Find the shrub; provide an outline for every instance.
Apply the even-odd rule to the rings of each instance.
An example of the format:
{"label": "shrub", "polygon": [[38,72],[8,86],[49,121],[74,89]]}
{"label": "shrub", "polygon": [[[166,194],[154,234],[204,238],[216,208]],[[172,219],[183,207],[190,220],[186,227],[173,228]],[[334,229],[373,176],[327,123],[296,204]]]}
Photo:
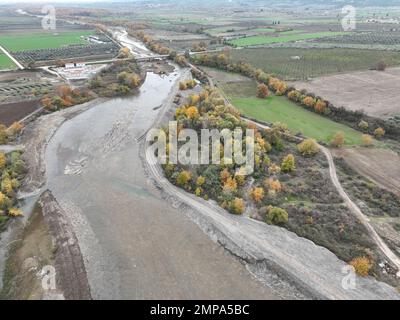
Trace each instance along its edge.
{"label": "shrub", "polygon": [[357,257],[352,260],[351,260],[349,264],[354,267],[356,273],[361,276],[367,276],[372,266],[372,264],[369,258],[365,257]]}
{"label": "shrub", "polygon": [[359,122],[358,125],[359,128],[365,131],[368,130],[369,126],[368,122],[367,122],[363,120]]}
{"label": "shrub", "polygon": [[314,108],[315,104],[315,100],[314,98],[310,96],[306,96],[302,101],[305,106],[312,108]]}
{"label": "shrub", "polygon": [[6,165],[7,161],[5,154],[0,152],[0,170],[4,169]]}
{"label": "shrub", "polygon": [[325,104],[327,103],[322,100],[318,100],[315,105],[314,108],[317,113],[323,113],[326,109],[327,105]]}
{"label": "shrub", "polygon": [[266,216],[266,221],[268,224],[277,225],[283,225],[287,223],[288,221],[288,213],[283,209],[277,207],[273,207],[269,209]]}
{"label": "shrub", "polygon": [[251,196],[255,202],[260,202],[264,197],[264,189],[261,187],[257,187],[251,190]]}
{"label": "shrub", "polygon": [[382,138],[385,134],[385,130],[383,128],[379,127],[380,128],[375,129],[374,133],[375,137],[379,139],[380,138]]}
{"label": "shrub", "polygon": [[268,97],[269,93],[268,87],[264,84],[262,83],[258,85],[257,92],[257,97],[262,98],[264,98]]}
{"label": "shrub", "polygon": [[319,147],[315,140],[313,139],[306,139],[297,146],[300,153],[304,156],[312,156],[318,153],[319,151]]}
{"label": "shrub", "polygon": [[191,180],[191,176],[190,172],[183,170],[178,175],[176,179],[176,183],[180,186],[184,186]]}
{"label": "shrub", "polygon": [[283,160],[281,166],[281,170],[284,172],[292,172],[294,169],[295,171],[295,159],[293,155],[294,154],[288,154]]}
{"label": "shrub", "polygon": [[372,136],[367,134],[363,134],[362,137],[362,141],[364,146],[368,147],[372,145],[373,144],[373,140]]}
{"label": "shrub", "polygon": [[379,61],[376,65],[376,70],[379,71],[385,71],[387,67],[387,65],[385,61],[383,60]]}
{"label": "shrub", "polygon": [[342,131],[338,131],[334,136],[331,142],[331,144],[334,148],[335,147],[339,148],[343,146],[345,142],[345,136],[343,132]]}
{"label": "shrub", "polygon": [[239,198],[236,198],[232,201],[231,206],[231,211],[236,214],[242,214],[244,212],[244,208],[245,208],[243,199]]}

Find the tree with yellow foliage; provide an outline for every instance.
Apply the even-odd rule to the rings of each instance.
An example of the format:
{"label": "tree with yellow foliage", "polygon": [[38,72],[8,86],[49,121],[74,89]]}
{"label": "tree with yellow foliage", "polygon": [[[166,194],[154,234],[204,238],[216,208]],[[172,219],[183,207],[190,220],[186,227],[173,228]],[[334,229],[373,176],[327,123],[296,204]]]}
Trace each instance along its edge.
{"label": "tree with yellow foliage", "polygon": [[179,85],[179,89],[182,91],[187,90],[187,86],[185,82],[180,82]]}
{"label": "tree with yellow foliage", "polygon": [[8,140],[7,131],[6,132],[7,128],[4,125],[0,124],[0,145],[5,144],[7,144]]}
{"label": "tree with yellow foliage", "polygon": [[6,178],[2,180],[1,185],[1,192],[7,195],[8,196],[13,196],[14,191],[12,186],[12,182],[10,178]]}
{"label": "tree with yellow foliage", "polygon": [[356,273],[361,276],[367,276],[372,266],[372,264],[369,258],[365,257],[357,257],[352,260],[351,260],[349,264],[354,267]]}
{"label": "tree with yellow foliage", "polygon": [[295,166],[295,159],[293,154],[288,154],[283,160],[281,166],[281,170],[284,172],[290,172],[294,171],[296,167]]}
{"label": "tree with yellow foliage", "polygon": [[233,213],[238,214],[242,214],[244,211],[245,206],[244,203],[243,199],[239,198],[236,198],[232,201],[231,208],[233,212]]}
{"label": "tree with yellow foliage", "polygon": [[8,212],[9,216],[15,217],[22,216],[23,214],[22,210],[17,208],[10,208]]}
{"label": "tree with yellow foliage", "polygon": [[6,155],[4,153],[0,152],[0,170],[4,169],[6,165],[7,161]]}
{"label": "tree with yellow foliage", "polygon": [[196,185],[200,187],[203,186],[205,182],[205,178],[203,176],[199,176],[196,181]]}
{"label": "tree with yellow foliage", "polygon": [[299,144],[298,145],[297,147],[300,153],[304,156],[311,156],[317,154],[319,151],[319,147],[315,140],[313,139],[305,139],[304,141]]}
{"label": "tree with yellow foliage", "polygon": [[374,133],[375,137],[379,139],[382,138],[385,134],[385,130],[383,128],[379,127],[380,128],[375,129]]}
{"label": "tree with yellow foliage", "polygon": [[198,104],[200,100],[200,96],[196,94],[192,94],[194,95],[190,95],[188,99],[189,99],[189,104],[192,105],[196,105]]}
{"label": "tree with yellow foliage", "polygon": [[4,193],[0,192],[0,209],[5,209],[5,206],[6,208],[8,198],[7,197]]}
{"label": "tree with yellow foliage", "polygon": [[18,134],[22,131],[23,126],[18,122],[14,122],[7,130],[7,134],[10,136],[14,136]]}
{"label": "tree with yellow foliage", "polygon": [[241,186],[243,186],[245,183],[245,176],[240,174],[236,174],[235,177],[236,180],[238,185]]}
{"label": "tree with yellow foliage", "polygon": [[264,189],[261,187],[255,187],[257,188],[253,188],[250,194],[253,200],[258,203],[259,202],[264,198]]}
{"label": "tree with yellow foliage", "polygon": [[189,171],[183,170],[178,175],[176,179],[176,183],[180,186],[185,186],[191,179],[191,173]]}
{"label": "tree with yellow foliage", "polygon": [[372,145],[373,143],[373,139],[371,135],[367,134],[363,134],[362,137],[363,146],[368,147]]}

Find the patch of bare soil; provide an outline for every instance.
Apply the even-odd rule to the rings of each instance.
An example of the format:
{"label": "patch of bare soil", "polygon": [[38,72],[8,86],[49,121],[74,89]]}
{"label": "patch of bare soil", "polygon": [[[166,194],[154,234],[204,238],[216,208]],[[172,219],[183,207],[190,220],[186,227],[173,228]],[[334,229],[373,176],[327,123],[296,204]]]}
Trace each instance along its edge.
{"label": "patch of bare soil", "polygon": [[19,121],[33,112],[40,108],[40,104],[38,100],[32,100],[30,101],[26,101],[13,103],[9,103],[0,105],[0,124],[3,124],[7,126],[11,125],[14,121]]}
{"label": "patch of bare soil", "polygon": [[299,90],[304,89],[328,100],[336,107],[344,107],[353,111],[362,110],[368,115],[380,118],[385,119],[400,113],[397,94],[400,90],[400,68],[391,68],[383,72],[377,71],[364,71],[351,73],[320,77],[308,82],[296,82],[292,84]]}
{"label": "patch of bare soil", "polygon": [[394,152],[386,149],[360,148],[354,148],[350,149],[336,149],[332,150],[334,156],[343,158],[348,165],[359,174],[366,177],[380,186],[400,196],[400,156]]}

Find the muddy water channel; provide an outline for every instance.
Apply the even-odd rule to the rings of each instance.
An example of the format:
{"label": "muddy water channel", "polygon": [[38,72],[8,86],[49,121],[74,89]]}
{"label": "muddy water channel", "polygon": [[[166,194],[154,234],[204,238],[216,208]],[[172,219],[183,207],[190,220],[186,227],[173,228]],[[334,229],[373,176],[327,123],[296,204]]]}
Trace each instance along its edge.
{"label": "muddy water channel", "polygon": [[99,104],[64,123],[58,130],[48,146],[46,153],[47,179],[47,188],[51,190],[73,225],[83,256],[93,299],[176,299],[272,298],[271,294],[247,272],[245,267],[208,238],[193,222],[177,209],[163,201],[162,196],[145,174],[136,137],[140,137],[149,128],[162,110],[160,106],[170,98],[183,71],[177,70],[170,75],[163,77],[149,73],[139,95],[125,99],[115,99]]}

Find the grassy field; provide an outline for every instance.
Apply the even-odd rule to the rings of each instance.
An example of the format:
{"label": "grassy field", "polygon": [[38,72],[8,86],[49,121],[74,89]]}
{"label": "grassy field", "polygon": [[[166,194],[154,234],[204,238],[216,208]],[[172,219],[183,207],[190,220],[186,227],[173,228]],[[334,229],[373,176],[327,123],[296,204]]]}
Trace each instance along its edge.
{"label": "grassy field", "polygon": [[7,55],[2,54],[0,54],[0,70],[7,69],[15,69],[16,67],[16,65],[12,62],[13,61],[6,56]]}
{"label": "grassy field", "polygon": [[313,39],[339,35],[344,34],[339,32],[318,32],[320,33],[302,34],[290,34],[282,36],[277,37],[259,36],[255,36],[237,39],[232,40],[227,42],[230,44],[236,46],[247,46],[260,45],[278,43],[283,43],[295,41]]}
{"label": "grassy field", "polygon": [[287,124],[290,130],[296,133],[300,132],[306,136],[329,144],[334,135],[339,131],[345,132],[345,144],[349,146],[362,144],[361,133],[346,126],[335,122],[320,116],[312,112],[306,110],[294,104],[285,97],[272,96],[266,99],[259,99],[255,97],[241,98],[233,98],[232,103],[245,115],[257,119],[269,122],[281,122]]}
{"label": "grassy field", "polygon": [[[378,61],[383,60],[391,66],[395,66],[400,65],[400,52],[370,50],[348,49],[308,49],[286,48],[258,48],[254,49],[231,50],[231,57],[235,60],[245,60],[256,67],[264,70],[269,73],[273,73],[286,80],[300,80],[332,74],[363,70],[367,70],[375,66]],[[292,57],[300,57],[299,61]]]}
{"label": "grassy field", "polygon": [[29,33],[9,35],[0,35],[0,44],[6,48],[11,51],[18,51],[39,49],[54,48],[59,48],[63,46],[74,44],[82,44],[87,42],[80,37],[91,35],[95,31],[85,30],[86,31],[63,32],[58,33],[43,31],[44,32]]}

